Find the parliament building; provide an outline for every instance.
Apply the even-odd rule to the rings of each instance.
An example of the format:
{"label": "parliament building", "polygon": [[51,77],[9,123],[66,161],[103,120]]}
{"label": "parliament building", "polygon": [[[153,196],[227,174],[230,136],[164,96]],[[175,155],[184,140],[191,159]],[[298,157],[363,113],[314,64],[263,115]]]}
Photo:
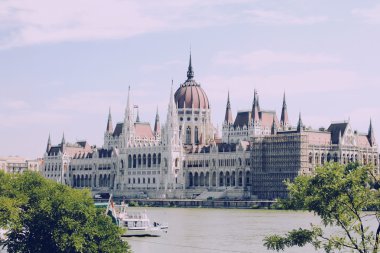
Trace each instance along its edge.
{"label": "parliament building", "polygon": [[71,143],[66,141],[64,136],[59,144],[53,146],[49,137],[44,157],[42,172],[45,177],[77,188],[90,188],[94,193],[109,192],[116,196],[162,198],[233,199],[272,199],[286,196],[285,179],[294,179],[297,175],[313,173],[316,166],[329,162],[372,164],[379,174],[379,157],[373,128],[371,121],[367,133],[363,134],[353,130],[349,121],[332,123],[328,128],[312,129],[304,127],[300,114],[298,122],[294,126],[289,122],[285,94],[279,119],[275,111],[261,109],[258,94],[255,89],[251,110],[237,112],[235,119],[232,114],[229,93],[223,123],[222,136],[218,136],[218,132],[211,121],[211,107],[206,93],[195,78],[190,55],[186,81],[173,92],[173,83],[168,100],[168,106],[165,120],[161,121],[157,111],[153,128],[149,123],[141,121],[139,116],[132,107],[131,92],[129,88],[124,117],[121,122],[114,124],[110,111],[106,123],[103,147],[97,147],[85,141]]}

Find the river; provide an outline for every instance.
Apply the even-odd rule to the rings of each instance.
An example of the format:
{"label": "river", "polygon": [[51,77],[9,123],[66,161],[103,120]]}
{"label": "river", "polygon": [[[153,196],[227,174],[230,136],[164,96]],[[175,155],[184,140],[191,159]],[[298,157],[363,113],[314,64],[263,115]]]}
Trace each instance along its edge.
{"label": "river", "polygon": [[[268,251],[263,245],[263,239],[266,235],[276,233],[282,234],[292,229],[301,227],[308,228],[310,223],[319,224],[319,218],[308,212],[302,212],[270,210],[219,209],[195,208],[132,208],[137,211],[141,211],[146,210],[151,221],[158,221],[168,223],[169,229],[166,235],[159,237],[131,237],[126,239],[131,246],[134,253],[200,253],[227,252],[246,253],[251,252],[258,253],[265,252],[267,253],[276,251]],[[303,248],[291,248],[285,251],[289,253],[306,252],[316,252],[312,247],[308,246]]]}

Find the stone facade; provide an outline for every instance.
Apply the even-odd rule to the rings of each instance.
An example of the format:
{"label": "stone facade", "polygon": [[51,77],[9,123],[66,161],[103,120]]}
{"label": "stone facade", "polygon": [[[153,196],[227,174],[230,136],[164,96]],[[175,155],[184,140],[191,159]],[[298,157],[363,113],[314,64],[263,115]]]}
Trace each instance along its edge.
{"label": "stone facade", "polygon": [[252,194],[260,199],[266,199],[285,198],[287,194],[286,188],[283,182],[288,179],[292,180],[297,176],[303,174],[312,174],[317,166],[320,166],[328,162],[336,162],[344,164],[351,162],[357,162],[360,164],[372,164],[376,173],[379,174],[379,156],[376,142],[374,138],[372,124],[370,123],[368,134],[361,134],[352,130],[350,123],[345,121],[343,122],[332,123],[328,129],[313,130],[304,128],[300,117],[297,129],[288,129],[284,131],[272,132],[271,135],[263,137],[253,137],[251,143]]}
{"label": "stone facade", "polygon": [[[230,99],[228,95],[225,117],[223,123],[222,138],[211,122],[211,107],[206,93],[195,79],[190,56],[187,78],[174,93],[171,88],[165,121],[163,125],[157,112],[153,129],[148,122],[142,122],[133,109],[129,92],[123,120],[114,126],[110,110],[108,117],[102,147],[90,146],[86,140],[68,144],[63,135],[61,143],[53,146],[49,137],[44,158],[44,166],[41,171],[45,177],[78,188],[89,187],[94,192],[111,192],[117,196],[163,198],[196,198],[200,199],[219,198],[241,199],[254,197],[269,198],[287,195],[282,182],[286,178],[292,179],[300,173],[311,173],[316,164],[320,164],[321,159],[336,159],[348,162],[351,158],[358,159],[365,154],[368,162],[378,162],[377,151],[372,131],[371,137],[355,133],[348,127],[340,127],[341,135],[335,133],[339,130],[314,131],[301,127],[293,128],[288,119],[285,95],[280,120],[276,117],[276,112],[260,109],[259,94],[255,91],[251,110],[239,111],[234,119],[232,115]],[[312,157],[311,163],[307,161],[310,152]]]}

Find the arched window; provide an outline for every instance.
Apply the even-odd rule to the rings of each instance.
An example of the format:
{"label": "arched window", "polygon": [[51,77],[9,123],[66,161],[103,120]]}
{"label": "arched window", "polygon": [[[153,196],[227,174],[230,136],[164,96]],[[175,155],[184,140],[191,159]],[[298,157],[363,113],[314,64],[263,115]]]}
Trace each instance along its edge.
{"label": "arched window", "polygon": [[337,153],[334,153],[334,162],[338,162],[338,158]]}
{"label": "arched window", "polygon": [[151,167],[151,154],[148,154],[148,167]]}
{"label": "arched window", "polygon": [[131,168],[132,164],[132,158],[130,154],[128,157],[128,168]]}
{"label": "arched window", "polygon": [[175,167],[178,167],[178,163],[179,159],[177,157],[175,160]]}
{"label": "arched window", "polygon": [[155,152],[153,155],[153,165],[156,165],[156,160],[157,158]]}
{"label": "arched window", "polygon": [[190,144],[191,142],[191,131],[190,127],[187,127],[186,132],[186,144]]}
{"label": "arched window", "polygon": [[196,125],[194,133],[195,143],[195,144],[199,144],[199,137],[198,128]]}
{"label": "arched window", "polygon": [[161,162],[161,153],[159,153],[158,156],[158,163],[160,166]]}
{"label": "arched window", "polygon": [[138,166],[141,166],[142,160],[141,161],[141,156],[139,153],[138,158]]}
{"label": "arched window", "polygon": [[124,166],[124,162],[125,161],[121,160],[121,167],[123,170]]}
{"label": "arched window", "polygon": [[321,156],[321,164],[324,164],[325,162],[325,156],[323,153]]}
{"label": "arched window", "polygon": [[331,158],[331,154],[329,152],[327,155],[327,162],[330,162]]}
{"label": "arched window", "polygon": [[143,164],[145,167],[146,163],[146,154],[143,154]]}
{"label": "arched window", "polygon": [[133,155],[133,168],[136,168],[136,155]]}
{"label": "arched window", "polygon": [[311,151],[309,154],[309,163],[312,164],[312,159],[313,157]]}

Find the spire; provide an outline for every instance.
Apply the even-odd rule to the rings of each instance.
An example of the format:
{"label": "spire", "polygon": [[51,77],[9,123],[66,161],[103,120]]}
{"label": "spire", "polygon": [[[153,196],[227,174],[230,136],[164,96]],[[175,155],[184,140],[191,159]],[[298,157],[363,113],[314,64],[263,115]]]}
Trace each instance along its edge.
{"label": "spire", "polygon": [[375,136],[372,124],[372,119],[370,119],[370,123],[368,133],[368,138],[371,146],[376,145],[374,144],[376,143]]}
{"label": "spire", "polygon": [[108,120],[107,123],[106,132],[111,133],[113,132],[112,119],[111,112],[111,108],[109,108]]}
{"label": "spire", "polygon": [[290,124],[289,121],[287,110],[287,108],[285,92],[284,91],[283,98],[283,102],[281,116],[281,125],[283,128],[284,129]]}
{"label": "spire", "polygon": [[154,132],[157,136],[158,133],[159,135],[161,131],[160,127],[160,123],[158,111],[158,107],[157,105],[156,115],[155,119]]}
{"label": "spire", "polygon": [[304,126],[301,118],[301,111],[299,114],[299,118],[297,126],[297,132],[300,132],[304,130]]}
{"label": "spire", "polygon": [[273,135],[277,134],[277,126],[275,120],[275,115],[273,115],[273,119],[271,129],[271,134]]}
{"label": "spire", "polygon": [[49,151],[51,147],[51,141],[50,132],[49,135],[47,145],[46,152],[50,152]]}
{"label": "spire", "polygon": [[139,123],[140,121],[139,113],[139,109],[140,108],[136,107],[137,113],[136,119],[136,123]]}
{"label": "spire", "polygon": [[225,119],[225,123],[228,124],[233,124],[232,111],[231,112],[230,97],[229,92],[228,90],[228,95],[226,108]]}
{"label": "spire", "polygon": [[189,64],[187,74],[187,80],[192,80],[194,77],[194,73],[192,65],[191,50],[190,52]]}
{"label": "spire", "polygon": [[132,113],[130,105],[130,86],[128,86],[128,92],[127,103],[125,111],[125,121],[127,122],[131,122],[132,120]]}
{"label": "spire", "polygon": [[256,89],[254,91],[254,99],[252,109],[252,119],[253,123],[258,122],[259,120],[259,110],[258,99],[258,95]]}
{"label": "spire", "polygon": [[62,137],[61,144],[62,148],[64,145],[65,144],[66,144],[64,132]]}

